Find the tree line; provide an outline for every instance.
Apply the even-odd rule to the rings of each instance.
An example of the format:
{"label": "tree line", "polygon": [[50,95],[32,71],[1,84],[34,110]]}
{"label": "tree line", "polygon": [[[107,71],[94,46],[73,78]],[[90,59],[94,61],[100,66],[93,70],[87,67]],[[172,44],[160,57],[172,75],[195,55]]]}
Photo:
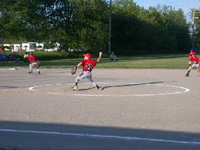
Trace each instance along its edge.
{"label": "tree line", "polygon": [[[39,42],[57,42],[62,43],[62,50],[76,49],[93,52],[98,51],[103,51],[108,52],[109,14],[109,1],[105,0],[0,0],[0,38],[4,39],[4,43],[16,43],[32,41]],[[188,52],[191,46],[191,38],[189,32],[189,25],[187,22],[183,12],[181,9],[177,10],[169,6],[163,6],[151,7],[148,9],[139,6],[132,0],[113,0],[112,7],[112,31],[111,37],[112,51],[118,54],[123,55],[162,53],[183,53]]]}

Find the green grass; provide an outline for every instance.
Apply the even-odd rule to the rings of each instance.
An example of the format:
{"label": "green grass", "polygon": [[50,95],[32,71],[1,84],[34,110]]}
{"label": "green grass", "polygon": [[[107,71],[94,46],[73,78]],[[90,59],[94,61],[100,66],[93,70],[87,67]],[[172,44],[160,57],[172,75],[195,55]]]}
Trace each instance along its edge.
{"label": "green grass", "polygon": [[[135,68],[139,69],[144,68],[157,68],[176,69],[184,69],[188,68],[188,60],[189,62],[188,54],[168,54],[166,55],[151,55],[141,56],[127,57],[118,57],[119,60],[116,62],[111,62],[110,63],[109,58],[102,58],[100,62],[97,66],[99,68]],[[44,68],[72,68],[70,67],[77,65],[81,60],[82,62],[82,58],[79,58],[75,59],[61,59],[45,61],[41,61],[41,67]],[[17,63],[12,62],[2,63],[1,61],[0,66],[1,67],[28,67],[28,63],[23,63],[25,62],[21,61]],[[95,58],[94,58],[92,59],[97,59]]]}

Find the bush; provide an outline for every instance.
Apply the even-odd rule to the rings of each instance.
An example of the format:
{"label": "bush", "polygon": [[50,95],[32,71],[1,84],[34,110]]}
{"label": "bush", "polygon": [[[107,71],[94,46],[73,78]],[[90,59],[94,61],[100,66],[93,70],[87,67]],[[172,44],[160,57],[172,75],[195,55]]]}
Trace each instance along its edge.
{"label": "bush", "polygon": [[[83,53],[87,53],[90,51],[86,52],[78,51],[71,52],[55,51],[48,52],[46,51],[35,51],[33,52],[32,52],[35,56],[39,58],[39,60],[43,61],[52,60],[66,59],[77,58],[83,58]],[[24,53],[26,52],[15,52],[18,53],[19,57],[20,57],[20,61],[23,61],[24,59]],[[91,52],[93,58],[98,57],[98,51],[97,53]],[[10,52],[6,51],[7,58],[8,56],[9,58],[9,54],[12,53],[16,53],[14,52]],[[106,56],[106,53],[103,54]]]}
{"label": "bush", "polygon": [[[39,51],[34,51],[33,53],[36,57],[40,58],[38,59],[43,61],[48,60],[56,60],[60,59],[75,58],[81,58],[82,56],[82,52],[61,52],[55,51],[51,52]],[[23,60],[24,52],[18,52],[20,59],[21,60]],[[6,52],[7,57],[9,56],[10,52]]]}

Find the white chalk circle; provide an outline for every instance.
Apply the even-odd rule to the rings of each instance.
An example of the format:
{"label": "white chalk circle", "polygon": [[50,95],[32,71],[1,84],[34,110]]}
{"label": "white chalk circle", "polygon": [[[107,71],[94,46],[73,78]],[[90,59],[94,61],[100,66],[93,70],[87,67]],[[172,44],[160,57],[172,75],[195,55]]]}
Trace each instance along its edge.
{"label": "white chalk circle", "polygon": [[[56,87],[61,86],[71,86],[74,84],[72,83],[63,84],[59,83],[54,83],[56,84],[50,84],[40,85],[34,86],[29,88],[29,90],[34,92],[38,92],[45,88],[46,90],[44,91],[48,94],[55,95],[77,96],[94,97],[142,97],[159,96],[174,95],[186,93],[190,91],[190,89],[184,87],[171,85],[158,84],[138,83],[132,83],[120,84],[116,85],[116,83],[107,83],[110,86],[105,86],[103,91],[98,91],[96,88],[94,91],[94,89],[89,92],[87,92],[91,90],[87,90],[74,91],[70,88],[67,88],[70,90],[66,91],[58,91],[46,89],[50,87],[51,87],[55,89]],[[101,83],[102,84],[106,85],[106,83]]]}

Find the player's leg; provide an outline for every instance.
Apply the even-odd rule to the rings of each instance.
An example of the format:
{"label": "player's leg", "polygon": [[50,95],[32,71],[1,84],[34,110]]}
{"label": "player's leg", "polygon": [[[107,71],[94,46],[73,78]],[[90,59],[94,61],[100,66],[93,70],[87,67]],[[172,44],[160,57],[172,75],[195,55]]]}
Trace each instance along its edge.
{"label": "player's leg", "polygon": [[192,67],[191,65],[188,69],[187,74],[186,72],[186,77],[188,77],[190,72],[192,68]]}
{"label": "player's leg", "polygon": [[189,75],[189,74],[193,67],[195,67],[195,64],[191,64],[193,65],[189,66],[186,76],[187,78]]}
{"label": "player's leg", "polygon": [[200,64],[198,62],[197,68],[197,72],[200,72]]}
{"label": "player's leg", "polygon": [[81,80],[87,77],[87,72],[86,71],[82,71],[84,72],[82,73],[78,76],[75,78],[75,87],[74,85],[73,90],[77,90],[78,89],[78,85]]}
{"label": "player's leg", "polygon": [[29,65],[29,73],[28,71],[29,74],[33,72],[33,66],[31,62]]}
{"label": "player's leg", "polygon": [[92,78],[92,74],[91,71],[89,76],[87,76],[88,79],[93,85],[94,86],[98,89],[101,90],[103,90],[103,88],[98,86],[95,81],[94,82]]}
{"label": "player's leg", "polygon": [[38,74],[40,74],[40,64],[39,60],[36,64],[36,66]]}
{"label": "player's leg", "polygon": [[192,64],[191,60],[190,62],[189,60],[189,66],[193,65]]}
{"label": "player's leg", "polygon": [[87,77],[87,78],[92,84],[92,85],[96,87],[97,86],[96,82],[94,82],[92,78],[92,74],[90,73]]}

